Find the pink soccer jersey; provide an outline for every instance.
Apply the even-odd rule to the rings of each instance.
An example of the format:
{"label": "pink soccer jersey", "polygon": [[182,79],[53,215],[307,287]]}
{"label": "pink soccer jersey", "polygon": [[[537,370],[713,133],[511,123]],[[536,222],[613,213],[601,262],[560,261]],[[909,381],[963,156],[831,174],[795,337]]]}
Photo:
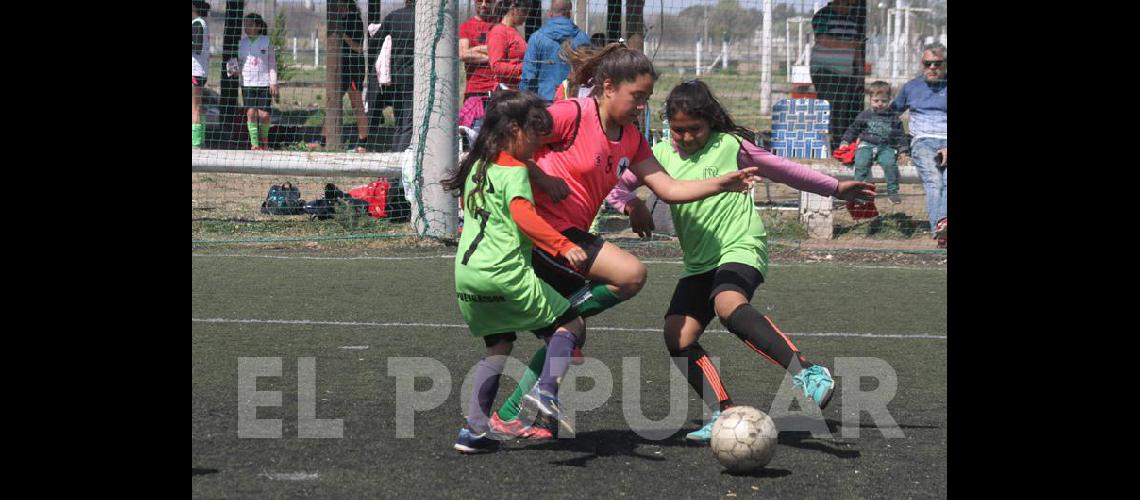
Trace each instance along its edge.
{"label": "pink soccer jersey", "polygon": [[[585,231],[589,228],[604,200],[618,181],[618,172],[652,157],[652,151],[633,123],[624,127],[619,141],[610,141],[605,135],[601,125],[596,101],[591,97],[556,101],[547,108],[553,118],[554,125],[553,134],[559,139],[539,149],[533,159],[545,174],[564,179],[572,193],[556,204],[543,189],[534,187],[533,192],[538,213],[559,232],[572,227]],[[576,103],[581,107],[581,118],[576,128],[574,123],[578,115]],[[572,142],[566,151],[557,151]]]}

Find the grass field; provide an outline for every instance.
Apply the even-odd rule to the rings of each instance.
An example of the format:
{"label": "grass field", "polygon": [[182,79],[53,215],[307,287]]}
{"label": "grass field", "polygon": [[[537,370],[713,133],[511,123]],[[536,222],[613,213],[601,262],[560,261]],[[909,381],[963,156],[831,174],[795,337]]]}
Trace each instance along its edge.
{"label": "grass field", "polygon": [[[598,408],[578,414],[575,438],[540,443],[508,442],[501,453],[463,457],[450,448],[463,421],[459,383],[484,350],[466,331],[453,296],[452,257],[447,249],[389,250],[380,257],[332,257],[322,253],[218,254],[221,249],[204,248],[192,257],[192,493],[194,497],[273,496],[382,496],[731,497],[753,495],[784,497],[944,497],[946,478],[946,268],[785,263],[777,261],[753,302],[788,334],[809,359],[830,366],[853,357],[875,357],[886,361],[897,373],[898,391],[887,407],[898,429],[880,429],[866,412],[859,416],[858,437],[845,436],[840,428],[845,416],[844,394],[876,389],[876,380],[838,377],[839,393],[823,415],[832,437],[783,431],[773,462],[757,474],[726,474],[706,447],[685,444],[683,434],[699,426],[702,405],[688,389],[688,425],[662,441],[646,439],[633,432],[623,416],[623,357],[641,357],[641,412],[656,420],[668,414],[668,372],[673,369],[661,339],[662,316],[681,268],[670,258],[648,258],[649,282],[637,297],[589,321],[585,355],[599,360],[613,373],[613,398]],[[784,380],[782,370],[752,353],[715,321],[701,341],[711,355],[720,357],[723,378],[735,402],[768,411]],[[397,357],[434,357],[450,371],[453,386],[445,403],[415,415],[414,439],[396,438],[396,379],[388,375],[388,362]],[[258,408],[256,418],[283,420],[281,439],[238,438],[238,357],[281,358],[282,376],[258,378],[257,391],[280,391],[282,406]],[[342,438],[298,438],[298,359],[315,358],[316,418],[342,420]],[[527,333],[516,344],[515,356],[525,361],[540,343]],[[884,438],[884,431],[903,431],[904,438]],[[499,401],[515,384],[504,380]],[[414,389],[424,392],[429,384],[422,379]]]}

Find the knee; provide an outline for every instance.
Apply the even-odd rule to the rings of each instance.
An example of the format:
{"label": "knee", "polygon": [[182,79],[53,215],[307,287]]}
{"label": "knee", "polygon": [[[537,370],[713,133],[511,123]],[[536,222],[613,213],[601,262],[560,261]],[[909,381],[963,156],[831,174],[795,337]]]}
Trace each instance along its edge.
{"label": "knee", "polygon": [[627,280],[623,281],[618,284],[618,293],[616,294],[620,300],[625,301],[629,300],[639,293],[641,293],[641,289],[645,286],[645,281],[646,275],[645,268],[641,268],[641,272],[637,272]]}
{"label": "knee", "polygon": [[618,283],[614,283],[619,289],[616,295],[622,300],[627,300],[638,294],[644,286],[647,280],[647,270],[644,265],[638,262],[636,266]]}
{"label": "knee", "polygon": [[733,304],[715,304],[714,307],[717,317],[721,324],[728,327],[730,323],[730,318],[743,306],[751,307],[751,305],[747,303],[737,303]]}
{"label": "knee", "polygon": [[487,354],[490,356],[509,356],[513,350],[513,342],[501,342],[496,344],[492,346],[487,349]]}
{"label": "knee", "polygon": [[581,338],[584,336],[584,323],[583,319],[579,316],[561,326],[576,336],[574,337]]}
{"label": "knee", "polygon": [[676,354],[688,348],[693,342],[683,342],[679,331],[672,332],[667,330],[664,335],[664,339],[666,347],[670,354]]}

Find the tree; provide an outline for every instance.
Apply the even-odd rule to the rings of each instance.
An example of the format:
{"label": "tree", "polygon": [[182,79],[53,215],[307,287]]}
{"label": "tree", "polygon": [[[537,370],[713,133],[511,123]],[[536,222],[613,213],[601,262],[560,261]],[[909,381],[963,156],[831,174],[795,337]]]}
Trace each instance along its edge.
{"label": "tree", "polygon": [[746,9],[741,7],[738,0],[718,0],[718,4],[714,8],[703,5],[694,5],[687,7],[680,12],[678,17],[682,19],[690,26],[694,26],[698,32],[703,34],[704,20],[707,11],[708,33],[709,37],[714,40],[719,40],[723,35],[727,34],[731,40],[750,36],[755,29],[762,21],[762,13],[755,9]]}
{"label": "tree", "polygon": [[287,18],[283,10],[278,12],[274,22],[274,26],[269,35],[275,56],[276,66],[279,81],[289,81],[296,72],[296,68],[293,64],[286,62],[288,60],[284,56],[286,49],[286,28]]}

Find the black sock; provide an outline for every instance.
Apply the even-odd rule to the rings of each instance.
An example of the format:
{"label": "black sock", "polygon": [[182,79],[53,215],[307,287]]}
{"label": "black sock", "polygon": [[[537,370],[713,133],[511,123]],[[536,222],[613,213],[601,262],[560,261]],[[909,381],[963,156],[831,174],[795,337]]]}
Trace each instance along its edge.
{"label": "black sock", "polygon": [[681,368],[686,374],[688,382],[704,402],[704,389],[706,385],[712,389],[718,401],[721,411],[734,405],[720,379],[719,373],[700,344],[695,342],[687,348],[675,351],[670,349],[670,353],[673,358],[684,358],[686,366]]}
{"label": "black sock", "polygon": [[802,369],[812,366],[786,336],[763,314],[758,311],[750,304],[740,304],[727,319],[721,318],[722,324],[753,350],[793,373],[797,373]]}

